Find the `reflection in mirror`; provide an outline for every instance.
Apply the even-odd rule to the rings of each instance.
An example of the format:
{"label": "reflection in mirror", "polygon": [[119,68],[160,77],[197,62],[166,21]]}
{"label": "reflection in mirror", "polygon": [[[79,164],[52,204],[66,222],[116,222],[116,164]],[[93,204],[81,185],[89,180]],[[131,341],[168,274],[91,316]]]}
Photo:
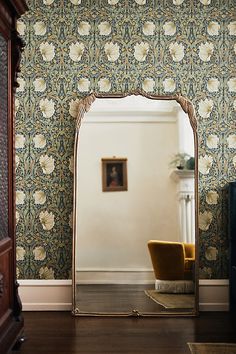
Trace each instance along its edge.
{"label": "reflection in mirror", "polygon": [[[74,314],[115,314],[120,315],[195,314],[195,240],[196,236],[195,229],[195,180],[197,176],[194,166],[194,134],[188,116],[175,100],[155,100],[133,95],[122,98],[97,98],[83,118],[79,132],[79,142],[75,152],[76,164],[76,192],[74,256]],[[183,158],[179,164],[179,157]]]}

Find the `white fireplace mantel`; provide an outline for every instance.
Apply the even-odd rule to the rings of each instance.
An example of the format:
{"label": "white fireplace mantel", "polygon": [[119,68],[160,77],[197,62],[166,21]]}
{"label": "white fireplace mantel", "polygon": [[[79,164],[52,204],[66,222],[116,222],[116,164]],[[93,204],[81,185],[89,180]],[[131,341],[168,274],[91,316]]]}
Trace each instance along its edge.
{"label": "white fireplace mantel", "polygon": [[177,193],[179,204],[180,229],[180,241],[188,243],[195,243],[195,207],[194,188],[195,184],[194,183],[194,170],[175,170],[171,172],[171,177],[177,184]]}

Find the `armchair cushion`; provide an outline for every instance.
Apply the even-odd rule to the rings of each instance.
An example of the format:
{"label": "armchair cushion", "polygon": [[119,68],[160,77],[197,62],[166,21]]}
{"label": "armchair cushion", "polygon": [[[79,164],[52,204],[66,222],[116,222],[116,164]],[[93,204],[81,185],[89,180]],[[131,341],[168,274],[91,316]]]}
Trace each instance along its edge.
{"label": "armchair cushion", "polygon": [[153,266],[155,276],[156,280],[155,286],[157,291],[162,292],[185,293],[189,293],[193,292],[194,285],[193,280],[193,274],[195,259],[195,245],[191,244],[187,244],[182,242],[171,242],[155,240],[151,240],[148,242],[148,246]]}

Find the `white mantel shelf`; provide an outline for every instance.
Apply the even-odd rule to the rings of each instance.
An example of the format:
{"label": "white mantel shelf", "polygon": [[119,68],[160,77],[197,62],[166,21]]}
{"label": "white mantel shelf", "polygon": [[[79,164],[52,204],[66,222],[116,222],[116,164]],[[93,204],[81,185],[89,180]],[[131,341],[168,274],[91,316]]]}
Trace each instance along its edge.
{"label": "white mantel shelf", "polygon": [[178,192],[194,194],[194,170],[181,170],[175,169],[177,170],[172,171],[171,175],[170,175],[173,180],[177,183],[178,183]]}
{"label": "white mantel shelf", "polygon": [[174,170],[173,170],[171,174],[171,178],[173,178],[176,182],[180,180],[180,179],[193,178],[194,178],[194,170],[190,170],[182,169],[184,170],[178,169]]}

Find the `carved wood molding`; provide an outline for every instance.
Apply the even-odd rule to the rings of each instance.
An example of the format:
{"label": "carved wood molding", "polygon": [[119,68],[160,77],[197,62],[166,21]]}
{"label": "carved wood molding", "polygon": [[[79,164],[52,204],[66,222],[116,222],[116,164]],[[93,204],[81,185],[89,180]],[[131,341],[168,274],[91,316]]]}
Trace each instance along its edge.
{"label": "carved wood molding", "polygon": [[3,275],[4,274],[0,273],[0,299],[3,295],[4,291],[4,286]]}
{"label": "carved wood molding", "polygon": [[78,113],[76,123],[76,128],[79,130],[81,123],[85,113],[89,111],[90,108],[92,103],[95,101],[96,97],[96,95],[94,94],[89,94],[91,95],[87,96],[79,101],[78,108]]}
{"label": "carved wood molding", "polygon": [[186,98],[180,95],[177,95],[176,98],[176,100],[180,105],[184,111],[184,112],[188,114],[191,126],[192,126],[194,132],[198,131],[197,130],[197,121],[194,107],[192,103]]}
{"label": "carved wood molding", "polygon": [[27,11],[28,11],[28,7],[26,1],[24,0],[9,0],[9,2],[14,9],[15,13],[16,13],[16,17],[18,18],[22,15]]}
{"label": "carved wood molding", "polygon": [[85,113],[89,111],[92,104],[96,98],[124,98],[133,95],[137,96],[140,95],[149,99],[156,100],[163,100],[167,101],[174,100],[179,103],[184,112],[188,114],[189,120],[193,130],[196,134],[197,128],[197,121],[194,107],[190,100],[180,94],[163,96],[159,95],[152,95],[140,90],[133,91],[126,93],[104,94],[96,93],[92,93],[87,96],[79,101],[78,108],[78,113],[76,123],[76,129],[80,130],[79,129],[83,118]]}
{"label": "carved wood molding", "polygon": [[19,295],[18,290],[19,284],[15,279],[14,288],[15,292],[14,303],[14,316],[17,318],[19,318],[22,311],[22,303],[20,298]]}
{"label": "carved wood molding", "polygon": [[25,44],[24,42],[19,36],[17,31],[15,30],[13,31],[12,32],[12,39],[11,37],[12,45],[12,78],[13,86],[13,90],[14,92],[16,88],[19,87],[17,80],[18,73],[20,72],[20,66],[21,56],[24,46],[25,48]]}

